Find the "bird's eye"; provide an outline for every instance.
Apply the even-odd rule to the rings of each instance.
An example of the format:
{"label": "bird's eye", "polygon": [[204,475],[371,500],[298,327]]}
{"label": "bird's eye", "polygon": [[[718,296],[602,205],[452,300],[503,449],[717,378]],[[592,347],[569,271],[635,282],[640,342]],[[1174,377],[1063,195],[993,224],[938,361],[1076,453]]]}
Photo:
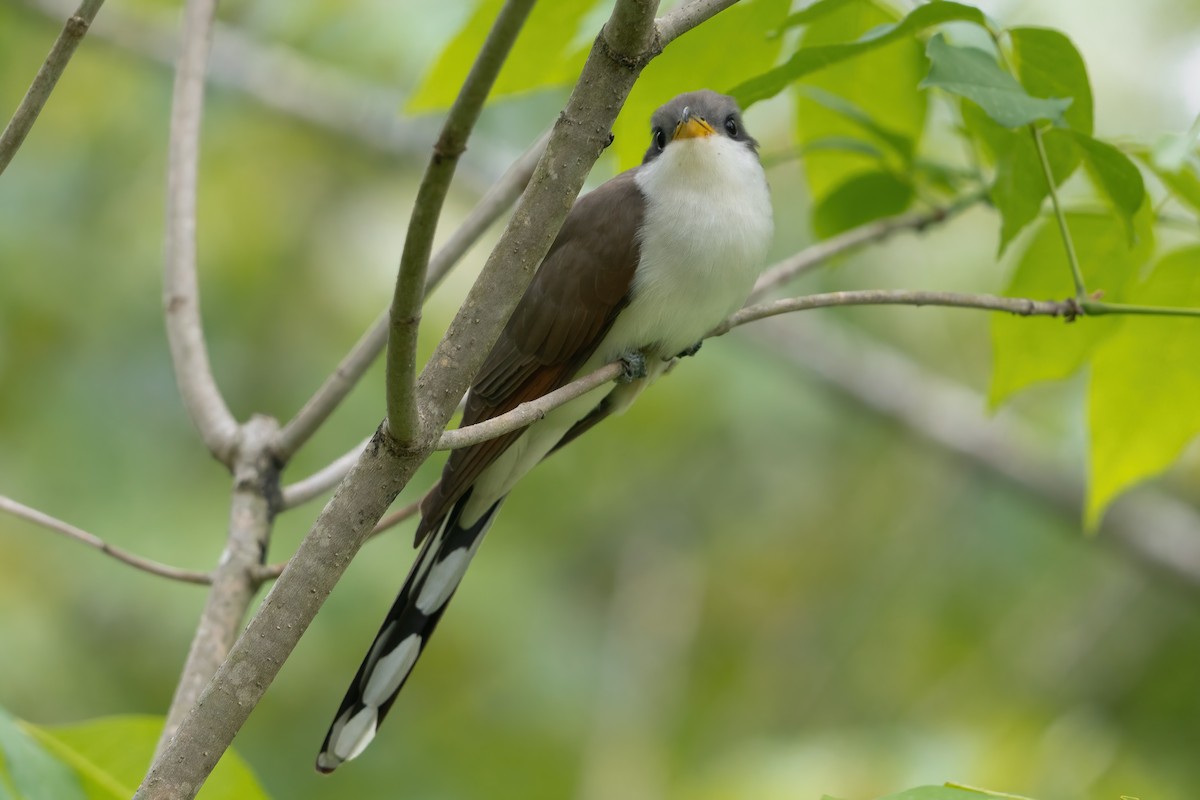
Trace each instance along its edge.
{"label": "bird's eye", "polygon": [[664,149],[666,145],[666,138],[664,130],[658,127],[653,134],[653,142],[656,148],[660,151]]}
{"label": "bird's eye", "polygon": [[739,132],[739,127],[734,116],[729,116],[725,122],[725,128],[729,135],[736,138]]}

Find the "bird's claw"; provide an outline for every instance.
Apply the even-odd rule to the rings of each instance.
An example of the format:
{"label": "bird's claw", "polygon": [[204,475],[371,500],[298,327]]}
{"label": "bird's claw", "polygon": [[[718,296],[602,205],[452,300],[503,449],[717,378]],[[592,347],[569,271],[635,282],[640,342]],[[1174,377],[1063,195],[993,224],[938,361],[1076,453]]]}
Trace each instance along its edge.
{"label": "bird's claw", "polygon": [[647,373],[645,358],[643,354],[639,351],[631,351],[621,355],[619,360],[623,368],[621,375],[617,377],[617,381],[624,384],[632,382],[646,377]]}
{"label": "bird's claw", "polygon": [[697,342],[681,351],[675,356],[677,358],[690,357],[695,355],[700,350],[703,343],[702,341],[697,341]]}

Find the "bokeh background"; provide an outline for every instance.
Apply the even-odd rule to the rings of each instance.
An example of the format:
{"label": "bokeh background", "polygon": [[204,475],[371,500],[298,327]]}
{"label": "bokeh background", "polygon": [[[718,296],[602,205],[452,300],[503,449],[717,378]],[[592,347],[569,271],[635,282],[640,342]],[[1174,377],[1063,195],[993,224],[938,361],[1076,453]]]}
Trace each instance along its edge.
{"label": "bokeh background", "polygon": [[[353,565],[235,743],[275,798],[477,798],[868,798],[922,783],[955,780],[1051,800],[1200,797],[1200,587],[1120,545],[1109,530],[1085,539],[1069,489],[1084,480],[1081,382],[1037,388],[991,419],[984,402],[990,354],[984,314],[904,308],[825,311],[713,340],[620,419],[558,455],[513,494],[436,640],[370,752],[329,779],[310,768],[325,727],[411,560],[409,526],[371,543]],[[0,181],[0,491],[151,558],[203,570],[222,550],[230,478],[203,450],[179,405],[159,309],[169,71],[161,62],[179,9],[173,1],[110,0],[23,149]],[[437,118],[393,121],[424,72],[474,6],[472,0],[417,2],[237,0],[223,4],[220,17],[284,66],[323,69],[334,95],[352,88],[372,103],[354,124],[376,132],[398,123],[403,136],[366,143],[232,85],[253,78],[254,64],[229,63],[205,110],[199,224],[202,305],[215,373],[235,414],[292,415],[388,301],[409,208]],[[0,516],[0,706],[39,724],[166,710],[204,591],[142,574],[15,519]],[[1070,34],[1091,70],[1099,135],[1144,137],[1186,129],[1200,107],[1200,6],[1183,0],[1133,3],[980,2],[1004,24],[1049,24]],[[1009,264],[994,260],[998,220],[982,209],[921,237],[905,235],[805,279],[798,292],[874,285],[999,291]],[[545,92],[501,102],[486,112],[449,203],[443,237],[494,177],[552,120],[564,94]],[[1043,490],[995,472],[978,442],[951,451],[867,401],[907,394],[936,421],[964,409],[966,430],[1032,431],[1012,449],[1051,476]],[[50,0],[0,1],[0,111],[14,108],[62,23],[45,15]],[[372,430],[383,413],[381,371],[376,368],[287,471],[292,481],[327,463]],[[786,158],[773,168],[781,258],[810,241],[799,164]],[[830,342],[898,355],[906,371],[877,376],[835,349],[859,393],[812,365]],[[427,353],[488,250],[482,243],[430,303],[424,345]],[[787,152],[790,109],[785,96],[755,109],[747,120],[768,154]],[[318,501],[280,517],[271,560],[286,559],[320,508]],[[430,463],[399,502],[416,497],[437,475]],[[1186,493],[1194,457],[1164,483]]]}

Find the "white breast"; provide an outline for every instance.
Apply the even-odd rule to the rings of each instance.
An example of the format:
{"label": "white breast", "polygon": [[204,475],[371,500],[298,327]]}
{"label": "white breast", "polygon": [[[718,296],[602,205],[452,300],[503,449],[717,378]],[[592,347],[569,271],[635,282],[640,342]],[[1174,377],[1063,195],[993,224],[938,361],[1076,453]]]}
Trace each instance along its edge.
{"label": "white breast", "polygon": [[756,155],[743,144],[718,135],[672,142],[659,157],[639,170],[635,179],[646,200],[646,216],[641,231],[641,258],[632,287],[630,304],[623,310],[598,355],[604,362],[630,349],[652,347],[668,357],[690,346],[745,302],[759,273],[774,229],[766,178]]}

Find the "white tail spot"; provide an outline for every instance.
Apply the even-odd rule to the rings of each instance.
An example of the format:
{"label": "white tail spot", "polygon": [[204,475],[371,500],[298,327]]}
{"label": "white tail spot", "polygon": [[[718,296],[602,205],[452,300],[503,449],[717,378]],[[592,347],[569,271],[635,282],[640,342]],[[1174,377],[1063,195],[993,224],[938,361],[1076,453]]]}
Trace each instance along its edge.
{"label": "white tail spot", "polygon": [[468,548],[459,548],[438,561],[431,569],[416,601],[417,608],[427,616],[442,606],[457,586],[466,570],[472,553]]}
{"label": "white tail spot", "polygon": [[374,707],[379,707],[397,691],[417,659],[421,646],[421,637],[414,633],[407,637],[388,654],[378,660],[373,667],[362,695],[363,704]]}
{"label": "white tail spot", "polygon": [[330,749],[335,757],[343,761],[352,759],[359,755],[370,743],[374,738],[377,726],[378,717],[377,708],[368,706],[350,718],[332,740]]}

